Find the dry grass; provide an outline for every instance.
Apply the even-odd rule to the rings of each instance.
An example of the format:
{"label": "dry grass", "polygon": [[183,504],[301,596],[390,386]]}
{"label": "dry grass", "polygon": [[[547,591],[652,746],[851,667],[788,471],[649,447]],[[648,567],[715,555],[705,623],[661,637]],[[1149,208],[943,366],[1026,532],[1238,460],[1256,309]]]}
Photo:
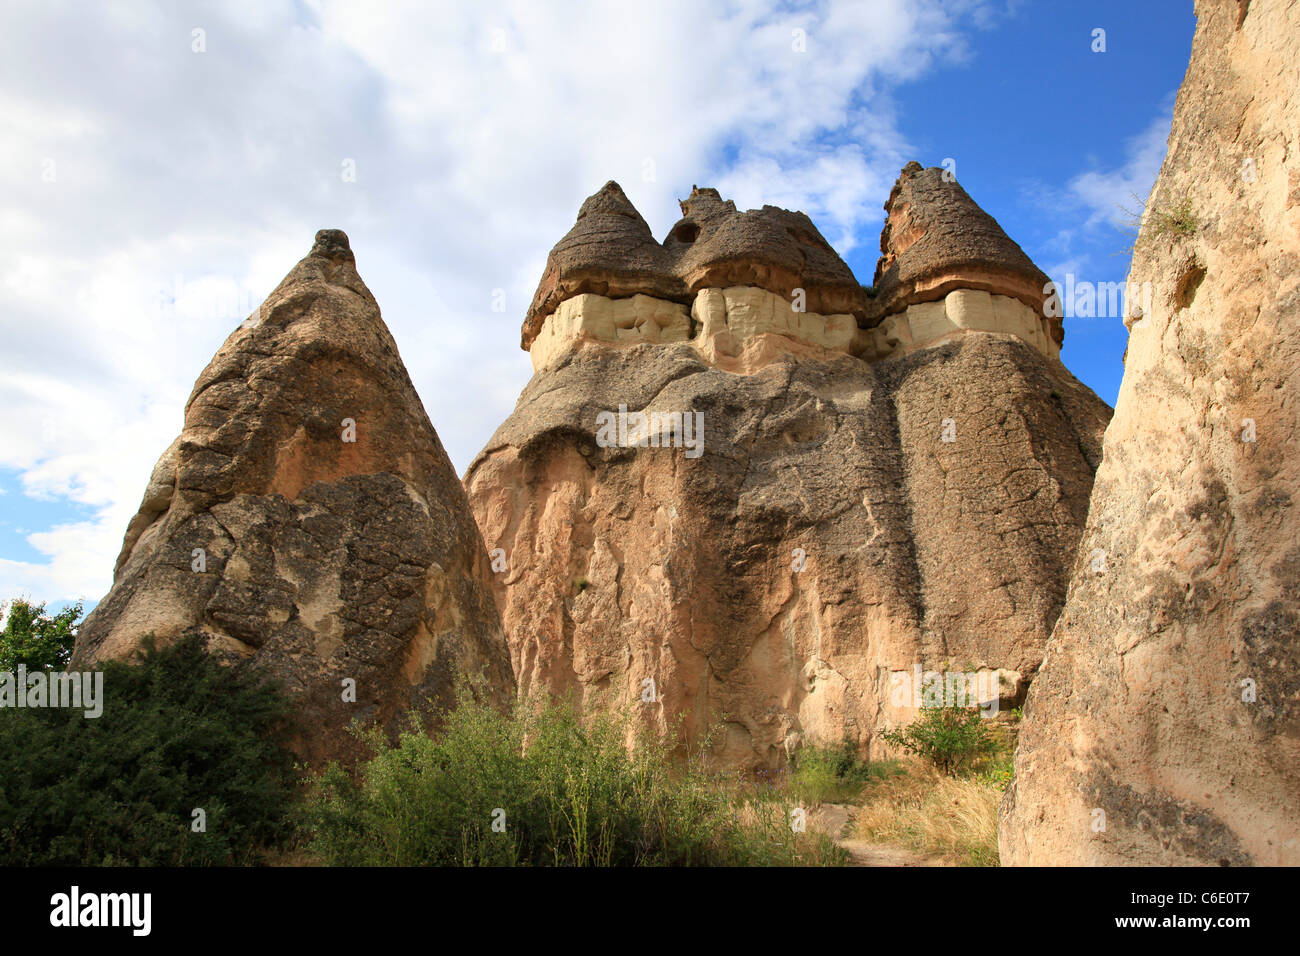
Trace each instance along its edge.
{"label": "dry grass", "polygon": [[909,765],[907,773],[880,781],[864,795],[864,801],[856,816],[856,836],[871,842],[897,844],[923,853],[940,855],[947,861],[960,865],[993,866],[998,864],[997,837],[997,813],[1004,786],[977,777],[961,778],[947,777],[918,762]]}
{"label": "dry grass", "polygon": [[1190,236],[1196,233],[1201,225],[1190,196],[1151,209],[1144,232],[1142,228],[1148,201],[1131,192],[1132,199],[1137,203],[1136,208],[1121,206],[1116,207],[1123,213],[1123,222],[1118,228],[1129,240],[1128,244],[1116,254],[1132,256],[1140,239],[1145,239],[1149,236],[1173,238]]}

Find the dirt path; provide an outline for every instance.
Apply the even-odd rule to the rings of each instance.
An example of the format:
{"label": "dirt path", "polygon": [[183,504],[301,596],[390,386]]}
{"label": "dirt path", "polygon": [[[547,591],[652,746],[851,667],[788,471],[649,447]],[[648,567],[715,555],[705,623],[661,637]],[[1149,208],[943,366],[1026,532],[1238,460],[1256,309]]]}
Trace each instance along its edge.
{"label": "dirt path", "polygon": [[855,808],[840,804],[823,804],[809,815],[810,824],[824,832],[849,854],[851,866],[874,867],[949,866],[940,856],[927,854],[893,844],[874,843],[850,836]]}

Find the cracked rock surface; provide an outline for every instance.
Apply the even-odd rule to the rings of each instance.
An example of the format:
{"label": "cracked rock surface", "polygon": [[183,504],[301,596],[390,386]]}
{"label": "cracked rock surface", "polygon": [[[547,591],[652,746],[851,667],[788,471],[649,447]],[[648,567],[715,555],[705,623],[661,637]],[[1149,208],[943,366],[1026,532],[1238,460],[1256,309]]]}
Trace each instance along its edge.
{"label": "cracked rock surface", "polygon": [[[527,385],[513,413],[470,467],[464,479],[487,546],[504,552],[495,587],[521,692],[571,693],[587,710],[632,707],[676,741],[698,742],[713,729],[715,753],[731,766],[775,766],[805,738],[837,745],[845,737],[874,756],[882,723],[910,721],[916,707],[891,699],[891,675],[923,669],[998,670],[1031,678],[1063,598],[1110,409],[1059,365],[1013,337],[973,332],[959,340],[872,365],[851,356],[783,357],[745,375],[712,367],[690,343],[582,347]],[[632,410],[703,413],[703,454],[689,459],[683,447],[599,447],[596,414],[622,405]],[[942,441],[944,419],[953,420],[955,441]]]}
{"label": "cracked rock surface", "polygon": [[[514,686],[499,619],[490,591],[487,557],[463,489],[417,396],[374,298],[357,273],[346,234],[322,229],[310,253],[286,277],[259,309],[228,338],[194,385],[181,434],[161,457],[126,534],[110,592],[88,617],[79,635],[71,667],[128,656],[150,632],[161,643],[198,630],[212,652],[234,661],[254,661],[282,682],[297,701],[300,754],[313,761],[353,754],[357,743],[343,730],[354,717],[392,727],[407,713],[426,714],[433,704],[448,704],[458,674],[481,679],[481,692],[501,703],[513,698]],[[355,680],[355,703],[343,700],[346,679]]]}

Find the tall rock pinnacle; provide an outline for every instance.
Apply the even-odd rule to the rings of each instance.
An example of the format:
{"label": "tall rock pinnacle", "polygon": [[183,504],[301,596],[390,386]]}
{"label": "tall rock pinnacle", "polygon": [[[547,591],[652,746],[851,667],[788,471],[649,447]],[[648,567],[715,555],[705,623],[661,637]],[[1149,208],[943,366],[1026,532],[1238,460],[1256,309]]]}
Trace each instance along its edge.
{"label": "tall rock pinnacle", "polygon": [[[156,465],[138,513],[127,530],[111,590],[85,622],[78,639],[72,666],[128,656],[149,633],[162,643],[193,630],[203,634],[211,652],[260,663],[296,696],[306,733],[298,748],[309,759],[345,755],[353,743],[343,729],[353,717],[390,725],[404,712],[451,701],[452,684],[459,673],[482,679],[486,694],[502,702],[513,697],[513,681],[488,583],[487,557],[461,485],[418,398],[375,300],[357,273],[347,236],[339,230],[321,230],[312,248],[251,317],[232,333],[199,377],[185,409],[184,429]],[[355,681],[355,703],[346,699],[347,680]]]}
{"label": "tall rock pinnacle", "polygon": [[1005,794],[999,830],[1002,863],[1036,865],[1299,865],[1300,859],[1300,388],[1300,116],[1299,5],[1285,0],[1198,0],[1190,64],[1176,100],[1166,157],[1146,205],[1128,280],[1152,286],[1148,309],[1132,312],[1125,371],[1069,593],[1026,707],[1012,785]]}

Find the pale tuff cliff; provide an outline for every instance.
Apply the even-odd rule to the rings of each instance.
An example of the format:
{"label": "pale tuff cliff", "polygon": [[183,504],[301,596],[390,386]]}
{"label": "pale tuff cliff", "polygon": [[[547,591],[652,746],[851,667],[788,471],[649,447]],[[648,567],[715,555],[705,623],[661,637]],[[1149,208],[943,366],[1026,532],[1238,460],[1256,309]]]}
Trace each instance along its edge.
{"label": "pale tuff cliff", "polygon": [[[869,296],[806,216],[769,207],[743,213],[706,188],[682,202],[683,217],[659,244],[616,183],[585,201],[573,230],[554,248],[522,329],[536,372],[511,415],[472,464],[464,480],[486,544],[497,556],[496,594],[521,692],[571,693],[586,710],[635,706],[666,733],[694,742],[716,727],[715,752],[729,764],[771,767],[803,740],[851,741],[864,752],[881,752],[877,731],[915,716],[914,670],[982,674],[1004,705],[1019,700],[1062,604],[1110,409],[1059,364],[1060,326],[1040,312],[1046,279],[957,184],[912,163],[889,200],[878,296]],[[639,423],[641,413],[655,413],[653,441]],[[610,416],[631,426],[611,442]],[[966,223],[977,240],[946,234]],[[702,436],[681,429],[702,415]]]}
{"label": "pale tuff cliff", "polygon": [[[462,674],[479,681],[480,692],[501,703],[513,698],[514,686],[496,608],[489,593],[487,557],[466,496],[416,394],[373,297],[360,278],[345,234],[323,229],[310,252],[247,321],[233,332],[201,375],[186,406],[184,430],[159,461],[125,539],[111,590],[81,627],[72,667],[130,655],[150,632],[162,643],[194,630],[204,635],[210,650],[234,660],[252,660],[280,679],[297,700],[300,753],[313,760],[350,754],[356,742],[343,730],[353,718],[394,726],[405,713],[451,702],[454,681]],[[347,679],[355,681],[355,703],[346,699]]]}
{"label": "pale tuff cliff", "polygon": [[1129,281],[1154,283],[1151,309],[1128,317],[1130,338],[1120,398],[1105,443],[1069,598],[1052,637],[1043,668],[1029,693],[1012,784],[1004,800],[1000,831],[1002,861],[1017,864],[1300,864],[1300,502],[1300,394],[1300,64],[1293,49],[1300,32],[1300,4],[1278,0],[1199,0],[1191,61],[1176,102],[1167,157],[1146,205]]}

